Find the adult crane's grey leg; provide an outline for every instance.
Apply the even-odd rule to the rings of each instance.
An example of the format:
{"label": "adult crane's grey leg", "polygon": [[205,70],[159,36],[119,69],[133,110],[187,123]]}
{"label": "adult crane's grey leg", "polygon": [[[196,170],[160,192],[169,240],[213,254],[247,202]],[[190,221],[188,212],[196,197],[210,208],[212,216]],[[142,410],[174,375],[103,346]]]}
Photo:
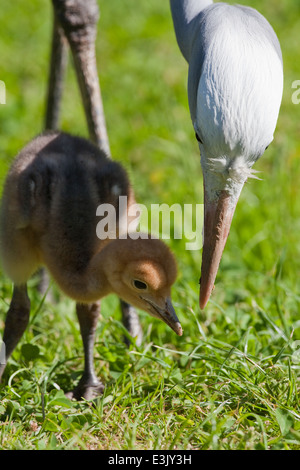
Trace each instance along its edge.
{"label": "adult crane's grey leg", "polygon": [[65,72],[68,60],[68,44],[61,27],[56,17],[55,12],[53,12],[54,16],[53,24],[52,43],[50,65],[48,84],[48,91],[46,104],[45,125],[45,130],[58,130],[59,124],[63,86]]}
{"label": "adult crane's grey leg", "polygon": [[[120,300],[121,309],[122,313],[122,321],[125,327],[132,337],[136,339],[137,346],[141,345],[142,339],[142,330],[139,319],[138,315],[134,307],[122,300]],[[128,346],[130,343],[129,339],[125,336],[125,342]]]}
{"label": "adult crane's grey leg", "polygon": [[[58,130],[59,124],[63,86],[65,72],[68,60],[68,44],[61,27],[57,19],[54,10],[53,13],[53,23],[52,42],[47,94],[46,105],[45,121],[44,125],[46,130]],[[42,268],[39,272],[39,281],[38,290],[43,296],[48,291],[49,285],[49,276],[47,271]],[[48,297],[52,299],[51,294],[48,293]]]}
{"label": "adult crane's grey leg", "polygon": [[[100,304],[86,304],[84,305],[76,303],[76,309],[77,317],[79,321],[81,334],[84,348],[84,372],[78,384],[73,391],[66,394],[69,398],[73,398],[77,400],[84,398],[88,400],[100,395],[104,391],[104,386],[97,378],[94,370],[93,353],[96,326],[99,315]],[[68,42],[61,26],[54,11],[53,33],[49,76],[47,101],[45,123],[45,128],[49,130],[55,130],[59,128],[59,123],[61,107],[63,85],[68,56]],[[43,269],[41,273],[41,278],[40,291],[45,292],[48,286],[49,280],[47,271]]]}
{"label": "adult crane's grey leg", "polygon": [[[97,67],[95,44],[97,32],[97,24],[99,17],[99,8],[96,0],[56,0],[52,0],[56,18],[64,32],[70,46],[84,106],[90,137],[109,157],[111,156],[103,106]],[[121,300],[121,306],[123,322],[132,337],[135,337],[137,344],[140,344],[142,339],[142,330],[140,325],[138,316],[134,308],[125,302]]]}
{"label": "adult crane's grey leg", "polygon": [[2,348],[0,355],[1,360],[0,363],[0,381],[5,369],[6,363],[23,334],[28,324],[30,309],[30,301],[27,294],[27,287],[25,283],[24,285],[14,286],[13,290],[13,294],[10,306],[6,316],[5,326],[1,348]]}
{"label": "adult crane's grey leg", "polygon": [[56,16],[68,40],[71,50],[74,64],[83,102],[90,136],[91,140],[95,143],[110,157],[110,151],[103,106],[102,102],[100,86],[97,68],[95,44],[97,32],[97,24],[99,17],[99,8],[96,0],[52,0]]}

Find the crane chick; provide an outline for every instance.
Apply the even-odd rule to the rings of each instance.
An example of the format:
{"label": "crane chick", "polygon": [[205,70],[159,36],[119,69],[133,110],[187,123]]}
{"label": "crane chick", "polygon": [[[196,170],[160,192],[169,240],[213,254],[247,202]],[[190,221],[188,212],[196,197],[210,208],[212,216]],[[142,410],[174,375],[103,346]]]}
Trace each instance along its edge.
{"label": "crane chick", "polygon": [[[99,316],[99,299],[113,292],[127,302],[162,320],[178,334],[182,336],[182,329],[171,302],[171,287],[176,278],[176,263],[171,251],[161,240],[149,237],[133,239],[123,233],[122,221],[136,201],[126,173],[121,165],[108,159],[105,154],[89,141],[63,133],[52,132],[40,135],[30,142],[15,159],[6,180],[2,200],[0,242],[3,268],[14,284],[13,296],[6,320],[3,341],[8,359],[24,331],[29,320],[30,303],[27,293],[27,281],[40,266],[46,266],[61,290],[77,302],[76,309],[83,341],[85,360],[84,373],[79,383],[70,396],[78,399],[82,397],[89,399],[103,391],[103,385],[95,375],[93,363],[93,349],[97,320]],[[96,226],[99,221],[96,214],[99,204],[110,204],[116,209],[116,239],[99,239],[96,233]],[[127,212],[123,214],[119,205],[119,196],[127,196]],[[0,380],[4,369],[4,365],[0,365]]]}

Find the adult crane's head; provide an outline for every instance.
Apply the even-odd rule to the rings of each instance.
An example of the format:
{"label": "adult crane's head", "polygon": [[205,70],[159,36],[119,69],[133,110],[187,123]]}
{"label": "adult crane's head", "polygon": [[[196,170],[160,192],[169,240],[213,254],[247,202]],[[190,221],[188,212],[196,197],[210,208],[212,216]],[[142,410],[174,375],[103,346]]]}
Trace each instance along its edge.
{"label": "adult crane's head", "polygon": [[283,80],[281,52],[277,37],[268,22],[256,11],[250,8],[220,4],[214,4],[197,13],[202,3],[207,5],[208,1],[184,0],[180,2],[171,0],[174,23],[178,41],[178,15],[183,14],[185,18],[185,46],[182,50],[189,63],[188,93],[190,110],[195,132],[199,145],[204,183],[204,241],[202,259],[200,297],[200,307],[204,308],[211,294],[225,244],[228,236],[233,215],[240,193],[247,178],[256,176],[252,167],[272,141],[282,97]]}

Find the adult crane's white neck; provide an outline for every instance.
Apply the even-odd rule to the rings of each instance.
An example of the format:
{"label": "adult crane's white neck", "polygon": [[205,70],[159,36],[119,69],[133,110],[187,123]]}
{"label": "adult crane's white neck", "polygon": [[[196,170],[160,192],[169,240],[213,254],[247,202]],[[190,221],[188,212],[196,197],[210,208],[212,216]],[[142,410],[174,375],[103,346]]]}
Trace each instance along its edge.
{"label": "adult crane's white neck", "polygon": [[220,173],[231,167],[241,169],[244,163],[246,177],[248,170],[261,155],[272,140],[278,117],[282,94],[283,84],[282,61],[269,37],[265,32],[265,23],[257,21],[258,17],[249,15],[248,10],[221,4],[218,8],[210,9],[202,32],[208,40],[202,59],[201,73],[197,79],[197,88],[195,92],[196,109],[193,123],[195,130],[203,143],[204,150],[201,160],[204,171],[209,168]]}
{"label": "adult crane's white neck", "polygon": [[204,10],[208,6],[213,4],[213,0],[170,0],[170,3],[173,21],[177,41],[181,51],[186,60],[189,62],[190,53],[192,48],[193,36],[193,30],[192,20],[198,16],[200,12]]}
{"label": "adult crane's white neck", "polygon": [[249,177],[254,176],[253,165],[273,139],[282,97],[283,81],[282,60],[279,42],[273,30],[265,18],[251,8],[227,5],[222,3],[171,0],[172,12],[178,43],[189,64],[188,96],[191,116],[195,131],[201,143],[199,144],[204,181],[205,202],[204,239],[201,274],[200,307],[204,308],[212,290],[236,205],[244,183]]}
{"label": "adult crane's white neck", "polygon": [[247,10],[230,9],[231,16],[224,15],[224,10],[216,33],[211,36],[210,44],[206,51],[198,87],[196,113],[194,125],[196,132],[202,141],[200,145],[201,161],[204,178],[205,204],[204,241],[201,274],[200,303],[201,308],[205,307],[211,293],[224,247],[229,233],[231,222],[238,199],[244,183],[248,177],[254,176],[252,167],[256,160],[262,155],[273,139],[282,96],[283,84],[282,63],[277,51],[263,30],[264,23],[258,22],[256,16],[247,16]]}

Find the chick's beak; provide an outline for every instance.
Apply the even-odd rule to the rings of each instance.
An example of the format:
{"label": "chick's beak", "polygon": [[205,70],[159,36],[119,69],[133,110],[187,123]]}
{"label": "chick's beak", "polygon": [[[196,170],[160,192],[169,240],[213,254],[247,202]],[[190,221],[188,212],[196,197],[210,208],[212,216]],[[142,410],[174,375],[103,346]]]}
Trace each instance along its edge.
{"label": "chick's beak", "polygon": [[152,300],[152,299],[144,297],[140,297],[148,304],[153,315],[157,317],[166,323],[177,335],[182,336],[183,332],[182,328],[173,306],[170,297],[167,297],[165,301],[165,305],[162,307]]}

